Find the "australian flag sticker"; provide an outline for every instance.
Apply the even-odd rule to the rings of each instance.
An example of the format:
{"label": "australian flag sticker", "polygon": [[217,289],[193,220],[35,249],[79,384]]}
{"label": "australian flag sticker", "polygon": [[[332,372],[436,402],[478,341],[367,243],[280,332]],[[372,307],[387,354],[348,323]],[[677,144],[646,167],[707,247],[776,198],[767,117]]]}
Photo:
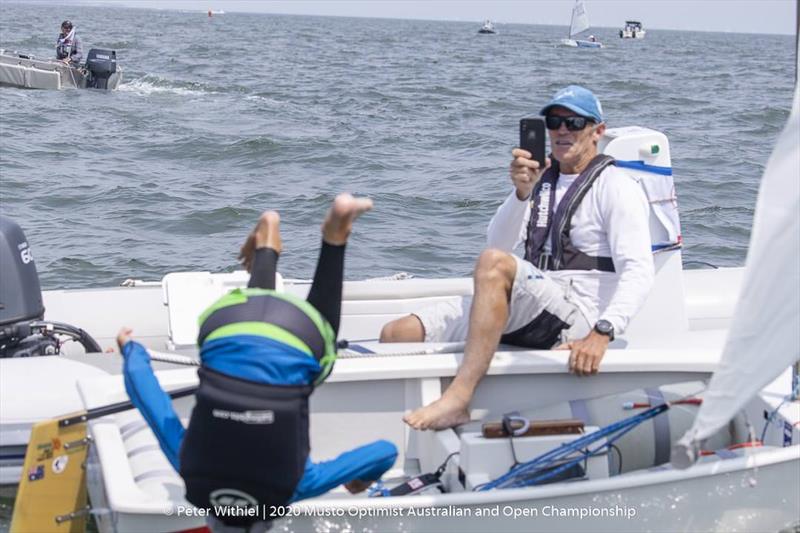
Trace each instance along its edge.
{"label": "australian flag sticker", "polygon": [[44,478],[44,465],[39,465],[28,470],[28,480],[32,482],[32,481],[36,481]]}
{"label": "australian flag sticker", "polygon": [[787,447],[792,445],[793,430],[793,426],[787,421],[784,422],[783,439],[783,447]]}

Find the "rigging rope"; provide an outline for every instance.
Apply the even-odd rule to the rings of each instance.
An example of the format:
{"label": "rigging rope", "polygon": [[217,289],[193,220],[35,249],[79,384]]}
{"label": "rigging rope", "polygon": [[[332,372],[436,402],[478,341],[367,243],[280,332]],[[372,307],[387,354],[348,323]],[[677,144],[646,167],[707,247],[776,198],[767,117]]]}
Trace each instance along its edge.
{"label": "rigging rope", "polygon": [[[465,345],[462,341],[455,343],[449,343],[431,348],[425,348],[417,350],[408,350],[393,352],[378,353],[370,352],[366,353],[347,348],[348,344],[341,344],[337,357],[341,359],[357,359],[383,357],[414,356],[427,355],[450,354],[462,353]],[[200,366],[199,360],[189,356],[160,352],[148,349],[150,354],[151,360],[160,362],[169,363],[187,366]]]}

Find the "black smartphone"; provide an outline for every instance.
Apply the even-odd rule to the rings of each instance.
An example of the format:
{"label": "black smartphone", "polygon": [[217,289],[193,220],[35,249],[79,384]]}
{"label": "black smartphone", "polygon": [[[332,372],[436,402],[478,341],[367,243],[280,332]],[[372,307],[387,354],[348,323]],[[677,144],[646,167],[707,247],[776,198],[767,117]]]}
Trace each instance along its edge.
{"label": "black smartphone", "polygon": [[533,118],[524,118],[520,120],[520,148],[527,150],[532,154],[532,159],[538,161],[542,170],[545,166],[546,146],[545,120],[541,117],[535,117]]}

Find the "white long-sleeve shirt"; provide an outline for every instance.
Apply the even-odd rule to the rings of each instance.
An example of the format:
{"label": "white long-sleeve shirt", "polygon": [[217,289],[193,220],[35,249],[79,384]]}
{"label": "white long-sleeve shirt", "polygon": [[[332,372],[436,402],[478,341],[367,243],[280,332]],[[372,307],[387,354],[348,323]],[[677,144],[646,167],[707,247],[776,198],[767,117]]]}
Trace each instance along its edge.
{"label": "white long-sleeve shirt", "polygon": [[[570,300],[576,304],[591,325],[601,318],[613,323],[616,335],[623,333],[632,318],[646,300],[654,280],[654,269],[649,228],[649,205],[641,186],[623,170],[610,166],[602,172],[574,212],[569,237],[577,249],[591,256],[612,257],[616,272],[573,270],[548,271],[548,275],[568,291]],[[487,246],[511,253],[526,240],[532,199],[520,201],[513,190],[497,210],[488,227]],[[554,213],[569,186],[578,176],[561,174],[556,185]]]}

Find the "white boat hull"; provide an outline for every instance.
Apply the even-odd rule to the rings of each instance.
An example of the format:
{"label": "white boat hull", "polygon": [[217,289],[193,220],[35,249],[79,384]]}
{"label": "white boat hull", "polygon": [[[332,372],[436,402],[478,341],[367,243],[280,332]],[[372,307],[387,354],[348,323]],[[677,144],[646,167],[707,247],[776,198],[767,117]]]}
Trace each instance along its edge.
{"label": "white boat hull", "polygon": [[[768,463],[756,468],[746,466],[747,459],[722,471],[713,472],[721,464],[698,466],[695,471],[648,474],[601,483],[574,483],[567,487],[549,487],[533,489],[511,489],[490,495],[478,494],[409,497],[407,501],[386,502],[341,500],[337,502],[309,502],[297,506],[296,514],[330,511],[344,511],[347,516],[340,518],[299,516],[280,521],[275,525],[293,531],[318,531],[322,526],[335,530],[378,531],[395,530],[401,521],[405,532],[457,531],[474,532],[499,531],[542,532],[574,531],[621,532],[661,531],[672,533],[682,531],[777,531],[798,523],[797,506],[778,504],[784,502],[800,501],[800,484],[797,475],[800,464],[800,446],[753,458]],[[370,517],[369,513],[378,514],[393,510],[398,516]]]}
{"label": "white boat hull", "polygon": [[[552,532],[591,531],[617,533],[704,531],[780,531],[798,524],[797,507],[788,503],[799,499],[797,476],[800,461],[796,447],[783,453],[763,454],[758,460],[771,462],[753,469],[742,465],[730,465],[736,470],[714,473],[711,468],[668,476],[663,474],[644,483],[640,480],[625,487],[604,489],[588,484],[578,493],[567,494],[549,489],[514,489],[508,494],[449,496],[410,496],[401,501],[359,500],[348,499],[306,502],[275,513],[290,514],[287,518],[277,519],[275,527],[282,531],[395,531],[401,523],[403,532],[447,532],[458,531],[482,533],[489,531]],[[99,523],[116,523],[115,527],[100,527],[99,531],[181,531],[205,525],[203,518],[178,517],[176,512],[147,515],[122,510],[103,517]]]}
{"label": "white boat hull", "polygon": [[[0,85],[32,89],[48,89],[52,90],[69,89],[81,89],[86,88],[89,75],[85,69],[73,67],[56,60],[43,60],[4,51],[0,49]],[[108,90],[115,90],[121,83],[123,72],[119,67],[116,72],[111,75],[108,81]]]}
{"label": "white boat hull", "polygon": [[646,36],[646,31],[644,30],[630,31],[632,30],[620,30],[620,38],[627,39],[642,39]]}
{"label": "white boat hull", "polygon": [[562,39],[560,42],[561,46],[577,48],[601,48],[603,47],[602,43],[593,41],[584,40],[566,39]]}
{"label": "white boat hull", "polygon": [[[451,493],[389,498],[352,497],[340,490],[319,498],[294,504],[289,510],[263,510],[278,520],[277,527],[290,531],[339,530],[387,531],[402,525],[402,531],[627,531],[778,531],[800,521],[800,434],[796,428],[791,436],[793,444],[782,448],[784,419],[765,435],[768,446],[743,450],[737,457],[721,460],[714,456],[685,471],[676,471],[664,466],[582,481],[529,488],[479,492],[465,491],[458,479],[457,464],[450,464],[443,477]],[[382,437],[397,443],[401,456],[387,478],[433,471],[447,454],[459,449],[459,435],[453,430],[420,433],[408,430],[400,420],[402,414],[440,394],[442,383],[455,373],[458,355],[370,357],[340,360],[332,379],[312,395],[311,446],[314,460],[326,459],[363,442]],[[155,439],[146,428],[134,432],[139,415],[131,412],[97,420],[89,425],[94,444],[89,464],[89,488],[100,531],[180,531],[204,525],[204,520],[183,497],[183,483],[157,449],[148,456],[137,451],[154,447]],[[607,372],[594,378],[588,389],[585,380],[563,373],[562,365],[547,353],[510,352],[499,353],[473,404],[473,418],[498,420],[501,413],[516,409],[543,409],[545,404],[588,395],[601,395],[631,388],[709,376],[697,362],[698,353],[672,354],[674,366],[685,371],[669,372],[663,357],[650,353],[659,363],[643,359],[641,354],[611,354]],[[81,381],[79,390],[89,407],[118,401],[126,394],[119,376]],[[159,372],[163,387],[176,390],[198,383],[193,370]],[[754,420],[781,401],[781,395],[766,391],[747,406],[748,419]],[[780,411],[789,424],[800,421],[800,407],[796,404]],[[177,410],[187,416],[193,400],[186,398],[174,402]],[[681,434],[682,428],[674,424],[670,430],[673,441]],[[775,387],[786,386],[784,378]],[[690,425],[693,411],[685,419]]]}

